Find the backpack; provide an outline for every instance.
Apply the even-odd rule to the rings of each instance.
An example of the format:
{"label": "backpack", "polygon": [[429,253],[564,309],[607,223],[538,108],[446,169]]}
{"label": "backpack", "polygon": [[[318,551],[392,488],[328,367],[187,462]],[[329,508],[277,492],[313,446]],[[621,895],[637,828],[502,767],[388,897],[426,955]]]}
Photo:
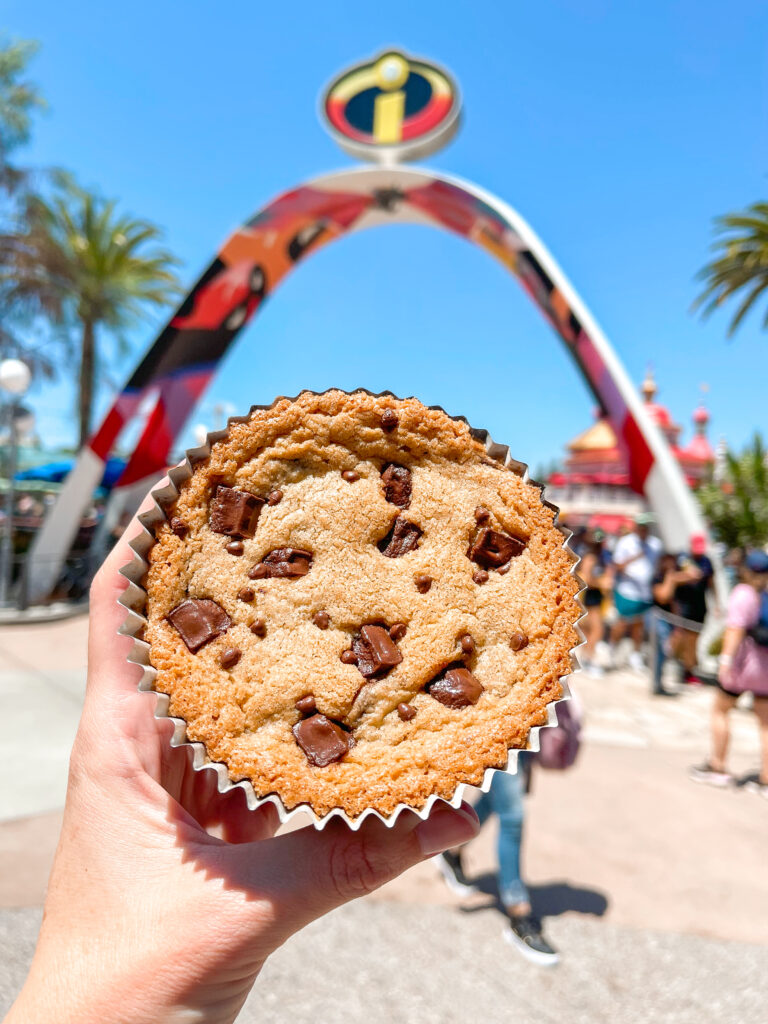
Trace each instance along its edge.
{"label": "backpack", "polygon": [[760,613],[758,621],[747,633],[757,644],[764,647],[768,647],[768,591],[763,590],[761,594]]}
{"label": "backpack", "polygon": [[558,703],[556,710],[559,725],[541,728],[539,734],[540,750],[536,757],[537,763],[545,769],[564,770],[571,767],[575,762],[580,748],[581,714],[575,698]]}

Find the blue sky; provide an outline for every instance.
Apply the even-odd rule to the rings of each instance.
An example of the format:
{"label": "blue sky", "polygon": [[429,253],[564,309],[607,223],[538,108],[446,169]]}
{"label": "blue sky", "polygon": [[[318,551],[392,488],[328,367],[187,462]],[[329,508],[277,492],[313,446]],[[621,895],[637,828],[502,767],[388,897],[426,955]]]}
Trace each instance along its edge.
{"label": "blue sky", "polygon": [[[315,113],[318,91],[336,71],[393,43],[446,65],[462,84],[465,120],[457,140],[426,163],[477,182],[515,206],[543,239],[601,324],[635,381],[652,362],[664,401],[687,427],[703,381],[709,383],[713,438],[724,435],[738,447],[757,426],[766,429],[767,336],[753,316],[729,344],[724,315],[703,324],[689,314],[696,271],[706,259],[713,216],[765,197],[767,181],[768,5],[759,0],[724,5],[706,0],[541,0],[537,4],[432,2],[379,4],[202,2],[107,4],[10,1],[4,5],[4,28],[10,35],[41,40],[32,74],[51,103],[24,158],[31,163],[64,165],[132,212],[163,225],[168,243],[184,262],[182,277],[190,285],[229,231],[276,194],[314,175],[352,164],[320,127]],[[440,231],[401,226],[355,235],[314,255],[291,277],[234,346],[192,421],[211,424],[213,404],[228,400],[238,410],[302,389],[360,385],[415,395],[466,415],[535,466],[559,456],[563,443],[589,423],[594,403],[559,344],[510,276],[485,253]],[[32,394],[44,436],[64,440],[73,437],[71,380]],[[135,332],[136,354],[152,340],[156,324]],[[131,359],[115,375],[127,377]]]}

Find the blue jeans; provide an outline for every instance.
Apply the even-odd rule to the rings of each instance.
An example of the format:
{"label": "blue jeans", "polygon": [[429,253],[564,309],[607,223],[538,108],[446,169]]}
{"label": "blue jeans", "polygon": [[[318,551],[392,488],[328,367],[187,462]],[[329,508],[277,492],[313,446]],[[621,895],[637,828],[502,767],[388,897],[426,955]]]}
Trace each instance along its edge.
{"label": "blue jeans", "polygon": [[529,901],[529,893],[520,876],[520,855],[524,815],[523,796],[524,776],[519,773],[514,775],[498,772],[494,774],[489,793],[483,793],[474,807],[482,825],[494,812],[499,818],[498,852],[499,874],[499,889],[502,902],[507,906]]}

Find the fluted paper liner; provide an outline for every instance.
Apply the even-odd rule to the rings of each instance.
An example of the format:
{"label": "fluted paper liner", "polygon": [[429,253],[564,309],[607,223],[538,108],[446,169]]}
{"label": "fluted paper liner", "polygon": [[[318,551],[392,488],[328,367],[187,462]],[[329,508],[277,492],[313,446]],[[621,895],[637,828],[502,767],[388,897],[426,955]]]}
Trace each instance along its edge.
{"label": "fluted paper liner", "polygon": [[[155,717],[159,719],[169,718],[175,725],[170,742],[173,747],[186,746],[190,750],[194,770],[216,772],[218,791],[222,794],[239,788],[244,790],[249,809],[255,809],[270,803],[275,806],[281,823],[287,823],[299,815],[308,815],[316,828],[321,829],[334,817],[341,818],[354,831],[371,815],[391,828],[401,813],[407,810],[426,820],[436,801],[459,807],[468,789],[489,790],[493,774],[498,771],[517,773],[519,749],[511,748],[506,767],[486,769],[479,787],[459,782],[451,800],[433,794],[420,808],[400,803],[387,817],[372,807],[352,819],[339,807],[320,817],[309,804],[300,804],[289,810],[276,792],[259,798],[249,779],[235,782],[230,779],[226,765],[210,760],[203,743],[187,740],[185,720],[168,715],[170,697],[154,688],[157,672],[149,661],[150,644],[139,638],[147,621],[145,615],[147,595],[142,583],[149,567],[148,554],[155,541],[153,529],[168,518],[165,511],[178,497],[180,484],[192,477],[195,466],[209,457],[213,445],[227,436],[230,424],[247,422],[254,411],[271,409],[276,402],[283,400],[282,395],[268,405],[254,405],[247,416],[230,418],[226,429],[209,433],[204,444],[186,452],[185,459],[168,472],[169,483],[151,491],[154,507],[138,517],[145,530],[129,544],[134,554],[133,560],[119,571],[130,582],[119,601],[128,613],[118,634],[133,637],[133,645],[127,660],[142,667],[143,673],[138,690],[157,694]],[[568,544],[572,533],[558,523],[559,508],[543,498],[543,485],[529,478],[528,466],[511,458],[508,446],[496,443],[486,430],[473,428],[463,416],[450,417],[468,424],[473,438],[484,444],[489,456],[541,490],[543,504],[554,512],[554,524],[564,537],[563,545],[573,562],[571,571],[583,588],[583,583],[575,572],[579,560]],[[527,750],[535,752],[540,750],[539,729],[558,725],[556,705],[571,697],[567,683],[568,675],[559,679],[563,689],[563,697],[547,704],[547,723],[530,729]],[[373,393],[364,388],[346,394],[363,392],[374,397],[398,397],[389,392]],[[576,652],[581,643],[571,650],[571,666],[574,671],[579,668]],[[441,406],[430,406],[435,409],[445,413]]]}

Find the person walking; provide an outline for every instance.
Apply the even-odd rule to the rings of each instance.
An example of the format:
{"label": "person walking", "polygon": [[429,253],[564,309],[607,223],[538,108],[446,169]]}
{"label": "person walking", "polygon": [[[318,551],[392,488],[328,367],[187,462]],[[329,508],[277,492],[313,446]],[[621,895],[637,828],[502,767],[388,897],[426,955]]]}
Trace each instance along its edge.
{"label": "person walking", "polygon": [[[713,592],[714,569],[706,553],[706,537],[702,534],[691,535],[689,553],[679,558],[679,581],[674,594],[674,611],[680,617],[699,624],[703,624],[707,613],[707,592]],[[697,647],[700,631],[682,627],[676,627],[671,638],[671,648],[682,665],[685,672],[685,681],[698,684],[700,680],[693,673],[697,663]]]}
{"label": "person walking", "polygon": [[657,570],[652,581],[653,614],[652,643],[652,677],[653,683],[652,692],[659,696],[676,696],[673,692],[666,690],[662,683],[662,674],[664,663],[671,652],[669,646],[673,630],[672,624],[666,619],[662,617],[663,613],[672,613],[674,596],[681,578],[676,555],[670,552],[664,552],[659,559]]}
{"label": "person walking", "polygon": [[617,540],[613,553],[613,563],[615,575],[614,590],[614,602],[617,618],[612,627],[611,638],[614,649],[628,631],[635,647],[629,658],[630,667],[638,671],[644,670],[642,647],[644,636],[644,618],[652,605],[652,582],[661,549],[661,542],[650,534],[650,526],[653,522],[652,516],[642,513],[635,517],[632,530]]}
{"label": "person walking", "polygon": [[[543,934],[541,921],[534,915],[528,890],[521,876],[521,851],[524,817],[524,794],[527,790],[530,776],[530,762],[528,754],[520,757],[517,774],[501,772],[494,773],[489,791],[482,794],[474,808],[482,826],[493,813],[498,816],[499,828],[497,849],[499,890],[500,899],[509,920],[509,927],[504,930],[504,937],[530,962],[544,966],[553,966],[559,962],[559,954]],[[461,848],[446,851],[436,858],[437,865],[449,889],[455,894],[460,896],[472,894],[476,889],[465,873]]]}
{"label": "person walking", "polygon": [[584,547],[578,572],[586,586],[582,598],[585,610],[585,616],[580,623],[585,640],[581,662],[585,671],[594,676],[601,677],[604,669],[596,661],[597,646],[603,640],[605,625],[602,608],[606,591],[610,586],[610,574],[607,568],[610,561],[604,549],[604,535],[596,530]]}
{"label": "person walking", "polygon": [[753,709],[758,721],[761,753],[761,764],[758,779],[748,786],[768,799],[768,592],[768,554],[762,551],[751,551],[745,558],[741,572],[741,581],[731,592],[727,612],[727,619],[718,674],[718,689],[715,695],[711,718],[711,753],[709,761],[689,769],[689,775],[695,781],[721,786],[733,785],[734,779],[726,767],[730,735],[729,713],[742,693],[752,693]]}

